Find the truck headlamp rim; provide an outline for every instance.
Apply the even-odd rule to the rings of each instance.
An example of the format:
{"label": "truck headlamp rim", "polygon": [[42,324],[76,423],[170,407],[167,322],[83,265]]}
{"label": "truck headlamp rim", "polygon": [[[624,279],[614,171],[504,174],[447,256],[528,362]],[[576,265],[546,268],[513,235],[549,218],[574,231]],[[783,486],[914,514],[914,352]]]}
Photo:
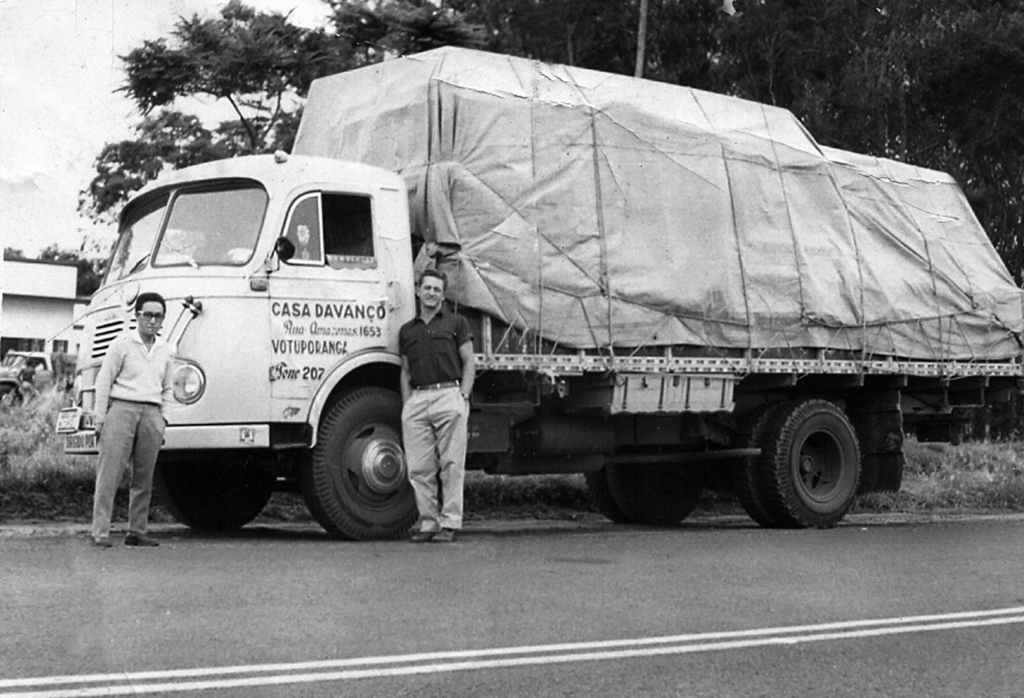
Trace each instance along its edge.
{"label": "truck headlamp rim", "polygon": [[205,375],[198,365],[180,360],[176,360],[172,375],[172,380],[174,396],[177,401],[184,404],[192,404],[199,400],[205,392],[206,379]]}

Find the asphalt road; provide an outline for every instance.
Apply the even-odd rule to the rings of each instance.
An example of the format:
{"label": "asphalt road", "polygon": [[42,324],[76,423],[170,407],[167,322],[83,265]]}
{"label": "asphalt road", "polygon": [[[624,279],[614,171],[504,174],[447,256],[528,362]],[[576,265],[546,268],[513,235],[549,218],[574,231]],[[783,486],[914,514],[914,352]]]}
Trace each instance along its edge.
{"label": "asphalt road", "polygon": [[111,695],[278,696],[669,696],[1024,696],[1024,517],[907,524],[885,519],[853,520],[831,531],[767,531],[738,520],[712,520],[653,530],[586,522],[566,525],[479,523],[453,545],[331,542],[311,527],[252,528],[230,536],[201,536],[174,526],[159,530],[160,549],[93,549],[84,536],[57,529],[44,536],[0,526],[0,695],[71,696]]}

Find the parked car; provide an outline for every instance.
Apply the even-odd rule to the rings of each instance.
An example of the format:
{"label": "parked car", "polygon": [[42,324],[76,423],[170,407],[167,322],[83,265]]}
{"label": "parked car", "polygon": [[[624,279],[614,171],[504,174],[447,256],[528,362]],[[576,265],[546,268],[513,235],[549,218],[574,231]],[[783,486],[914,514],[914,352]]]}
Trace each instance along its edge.
{"label": "parked car", "polygon": [[11,350],[7,353],[0,364],[0,400],[5,404],[20,401],[24,396],[24,369],[29,366],[34,366],[35,370],[32,380],[32,387],[36,390],[42,390],[53,386],[56,375],[54,368],[54,356],[45,352]]}

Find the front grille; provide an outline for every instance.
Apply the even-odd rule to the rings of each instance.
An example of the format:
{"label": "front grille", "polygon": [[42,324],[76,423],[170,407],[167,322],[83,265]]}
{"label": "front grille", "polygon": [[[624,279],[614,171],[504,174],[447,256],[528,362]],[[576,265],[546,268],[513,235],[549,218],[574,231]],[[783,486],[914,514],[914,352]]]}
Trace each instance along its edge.
{"label": "front grille", "polygon": [[93,337],[92,346],[90,357],[97,360],[102,359],[106,354],[110,345],[119,334],[124,330],[126,323],[125,319],[117,319],[101,323],[96,326],[95,333]]}

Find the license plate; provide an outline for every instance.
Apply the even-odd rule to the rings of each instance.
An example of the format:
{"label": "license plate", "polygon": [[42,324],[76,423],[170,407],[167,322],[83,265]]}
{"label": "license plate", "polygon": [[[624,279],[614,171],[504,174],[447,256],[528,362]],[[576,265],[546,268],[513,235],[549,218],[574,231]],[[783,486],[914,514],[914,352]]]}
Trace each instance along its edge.
{"label": "license plate", "polygon": [[78,432],[80,433],[65,434],[64,441],[65,451],[93,451],[97,450],[97,438],[95,432]]}
{"label": "license plate", "polygon": [[81,409],[76,407],[66,408],[60,410],[57,417],[56,428],[56,433],[69,433],[77,431],[79,427],[81,415]]}

